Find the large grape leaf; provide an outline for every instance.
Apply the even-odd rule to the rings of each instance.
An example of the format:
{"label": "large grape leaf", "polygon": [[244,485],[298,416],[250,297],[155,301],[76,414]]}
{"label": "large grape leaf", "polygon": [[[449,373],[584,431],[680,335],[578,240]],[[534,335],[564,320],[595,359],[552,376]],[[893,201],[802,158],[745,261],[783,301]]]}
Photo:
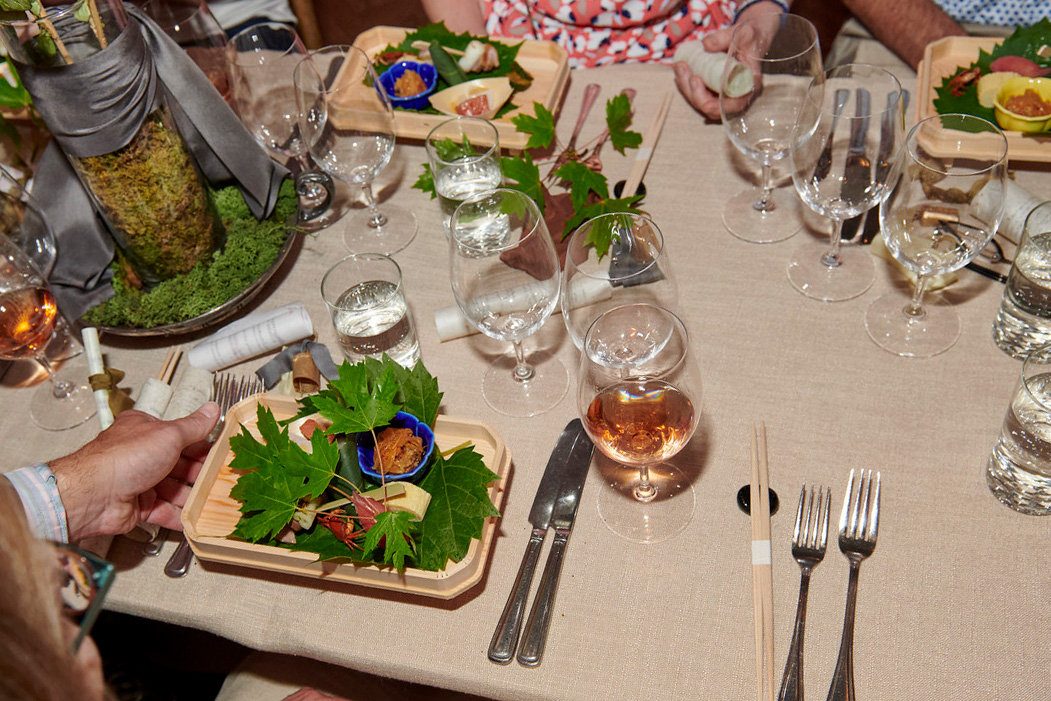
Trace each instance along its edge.
{"label": "large grape leaf", "polygon": [[600,199],[607,199],[609,195],[607,179],[600,173],[594,171],[578,161],[567,161],[556,170],[553,175],[570,183],[571,191],[571,199],[574,209],[578,210],[585,206],[592,192]]}
{"label": "large grape leaf", "polygon": [[444,569],[448,560],[459,561],[466,555],[472,539],[481,537],[484,518],[501,515],[489,498],[488,485],[499,477],[486,467],[480,455],[468,446],[459,450],[445,460],[439,454],[420,486],[431,494],[431,502],[423,520],[417,553],[417,564],[421,569],[437,571]]}
{"label": "large grape leaf", "polygon": [[421,362],[417,362],[411,370],[396,364],[391,365],[399,388],[394,399],[402,405],[404,411],[412,414],[428,425],[433,427],[443,395],[439,390],[438,382],[426,369]]}
{"label": "large grape leaf", "polygon": [[[577,210],[576,215],[567,221],[564,228],[564,234],[568,234],[585,221],[604,214],[620,212],[642,213],[635,205],[642,199],[643,195],[634,195],[630,197],[611,199],[604,199],[588,204]],[[603,231],[608,232],[611,236],[612,230],[606,227],[594,227],[588,241],[598,249],[600,260],[608,249],[610,241],[609,236],[602,237]]]}
{"label": "large grape leaf", "polygon": [[535,202],[542,215],[545,211],[546,204],[538,166],[533,161],[531,155],[525,151],[521,157],[501,157],[501,167],[504,177],[511,181],[508,186],[521,191]]}
{"label": "large grape leaf", "polygon": [[406,538],[409,532],[411,514],[407,512],[384,511],[376,514],[376,523],[367,532],[363,548],[364,552],[369,553],[378,547],[381,540],[385,539],[382,557],[383,564],[393,565],[399,572],[403,572],[406,564],[406,559],[413,555],[411,541]]}
{"label": "large grape leaf", "polygon": [[641,134],[628,128],[632,125],[632,116],[631,103],[627,95],[621,93],[606,102],[606,120],[610,135],[610,144],[623,155],[626,148],[636,148],[641,144],[642,138]]}
{"label": "large grape leaf", "polygon": [[[1051,67],[1051,58],[1038,57],[1037,52],[1044,44],[1051,44],[1051,21],[1046,17],[1028,27],[1020,27],[990,51],[980,50],[978,59],[967,66],[961,66],[959,70],[968,70],[978,68],[983,76],[991,72],[990,64],[996,59],[1005,56],[1021,56],[1029,59],[1043,67]],[[938,114],[960,113],[980,117],[996,124],[994,109],[981,106],[978,100],[976,81],[969,86],[958,96],[953,95],[950,88],[950,82],[955,74],[943,78],[941,84],[936,87],[936,97],[933,104]]]}
{"label": "large grape leaf", "polygon": [[545,149],[551,144],[555,137],[555,124],[552,112],[539,102],[534,101],[535,117],[524,113],[515,116],[511,120],[517,131],[529,134],[529,138],[524,148],[529,149],[537,148]]}

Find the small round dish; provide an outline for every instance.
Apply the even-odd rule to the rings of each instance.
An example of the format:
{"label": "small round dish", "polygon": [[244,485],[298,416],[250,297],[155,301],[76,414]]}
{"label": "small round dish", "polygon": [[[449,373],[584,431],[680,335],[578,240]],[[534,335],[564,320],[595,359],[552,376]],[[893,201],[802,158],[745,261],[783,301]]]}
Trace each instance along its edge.
{"label": "small round dish", "polygon": [[1031,133],[1046,131],[1051,123],[1051,114],[1031,117],[1021,115],[1006,108],[1005,104],[1010,98],[1022,95],[1028,90],[1034,90],[1044,102],[1051,103],[1051,79],[1045,78],[1035,78],[1019,77],[1007,80],[1000,88],[994,101],[994,109],[997,122],[1003,129]]}
{"label": "small round dish", "polygon": [[[422,439],[424,454],[420,462],[414,469],[404,473],[386,473],[383,477],[374,468],[374,447],[372,433],[365,432],[358,434],[358,441],[357,450],[359,466],[363,474],[374,481],[379,482],[383,479],[387,481],[405,481],[416,482],[424,476],[434,448],[434,434],[430,427],[409,413],[399,411],[387,426],[401,428],[407,428],[413,431],[414,435]],[[374,431],[378,435],[385,426]]]}
{"label": "small round dish", "polygon": [[[437,82],[437,71],[433,64],[409,61],[401,61],[394,64],[378,78],[377,91],[384,90],[388,96],[393,107],[401,109],[418,110],[426,108],[429,104],[428,99],[435,89]],[[418,74],[426,86],[424,90],[411,96],[397,97],[395,93],[395,84],[407,71],[412,71]]]}

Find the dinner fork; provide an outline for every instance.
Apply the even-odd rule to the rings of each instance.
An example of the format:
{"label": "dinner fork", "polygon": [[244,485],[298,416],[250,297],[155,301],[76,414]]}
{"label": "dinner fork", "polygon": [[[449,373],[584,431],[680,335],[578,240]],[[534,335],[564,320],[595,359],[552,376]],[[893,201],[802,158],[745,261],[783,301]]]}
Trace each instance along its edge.
{"label": "dinner fork", "polygon": [[880,472],[875,473],[874,487],[872,471],[861,470],[858,476],[857,489],[855,493],[855,470],[851,469],[839,526],[839,548],[849,560],[849,579],[843,631],[838,658],[828,696],[828,701],[855,701],[853,670],[853,641],[858,578],[861,562],[872,554],[875,548],[878,531],[880,491]]}
{"label": "dinner fork", "polygon": [[[209,442],[214,442],[225,423],[229,409],[240,401],[260,393],[265,389],[262,379],[254,374],[243,378],[229,373],[217,373],[213,379],[212,400],[220,405],[220,416],[216,426],[208,438]],[[164,572],[168,577],[178,578],[186,575],[192,560],[192,551],[184,533],[178,546],[165,566]]]}
{"label": "dinner fork", "polygon": [[801,567],[801,580],[793,636],[778,698],[779,701],[804,701],[803,655],[806,611],[811,572],[822,560],[826,551],[830,508],[831,492],[819,486],[808,491],[804,483],[801,491],[793,534],[792,555]]}

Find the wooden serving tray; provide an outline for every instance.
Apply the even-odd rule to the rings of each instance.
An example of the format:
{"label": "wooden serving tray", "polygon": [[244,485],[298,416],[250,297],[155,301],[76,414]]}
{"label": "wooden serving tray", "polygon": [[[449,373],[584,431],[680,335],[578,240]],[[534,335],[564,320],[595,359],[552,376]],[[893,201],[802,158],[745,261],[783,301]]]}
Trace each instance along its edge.
{"label": "wooden serving tray", "polygon": [[[519,108],[492,121],[497,128],[501,145],[509,150],[523,150],[530,136],[516,130],[510,118],[522,113],[535,116],[533,101],[539,102],[556,115],[569,80],[568,53],[556,44],[548,41],[524,40],[517,56],[517,62],[535,78],[528,90],[515,93],[511,99]],[[398,137],[424,140],[433,128],[451,117],[443,114],[429,114],[406,110],[395,110],[395,129]],[[410,29],[385,26],[378,26],[360,33],[354,43],[372,59],[388,45],[396,45],[402,41]],[[367,86],[361,85],[357,89],[370,90]]]}
{"label": "wooden serving tray", "polygon": [[[968,66],[977,60],[981,50],[990,51],[1003,40],[995,37],[948,37],[931,43],[926,47],[923,59],[917,69],[916,121],[938,114],[933,103],[937,96],[936,88],[940,86],[943,78],[952,75],[962,66]],[[1008,143],[1008,159],[1014,161],[1051,162],[1051,134],[1024,134],[1018,131],[1004,130]],[[931,150],[938,152],[934,144]]]}
{"label": "wooden serving tray", "polygon": [[[229,466],[233,457],[229,445],[230,437],[239,433],[243,424],[258,438],[256,427],[257,404],[268,406],[278,420],[293,417],[299,409],[296,400],[286,395],[263,394],[252,397],[234,406],[228,413],[227,421],[204,464],[182,513],[182,521],[186,538],[197,557],[204,560],[329,580],[443,599],[452,599],[474,586],[481,580],[496,531],[496,518],[486,518],[481,539],[472,542],[467,554],[459,563],[450,563],[444,571],[433,572],[409,568],[401,575],[394,568],[352,563],[318,562],[316,554],[251,543],[229,538],[240,517],[239,502],[229,496],[238,476]],[[490,498],[498,510],[502,508],[511,456],[501,437],[487,424],[476,421],[439,416],[435,425],[435,439],[439,450],[449,449],[470,440],[485,463],[500,478],[489,487]]]}

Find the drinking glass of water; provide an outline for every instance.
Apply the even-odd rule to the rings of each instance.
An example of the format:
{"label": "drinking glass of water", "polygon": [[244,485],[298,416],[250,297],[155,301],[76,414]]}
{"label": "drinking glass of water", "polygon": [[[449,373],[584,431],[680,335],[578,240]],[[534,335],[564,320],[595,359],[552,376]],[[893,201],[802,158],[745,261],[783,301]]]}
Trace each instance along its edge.
{"label": "drinking glass of water", "polygon": [[453,212],[462,201],[475,194],[497,188],[502,184],[499,137],[496,127],[490,121],[475,117],[460,116],[439,123],[427,136],[426,145],[430,168],[441,210],[446,237],[450,237],[450,222]]}
{"label": "drinking glass of water", "polygon": [[326,273],[321,282],[321,293],[330,314],[340,347],[348,360],[356,364],[367,357],[379,359],[384,354],[403,366],[412,367],[420,358],[419,345],[410,311],[404,295],[401,269],[393,259],[383,254],[364,253],[349,255],[338,262]]}
{"label": "drinking glass of water", "polygon": [[1031,353],[1023,363],[1020,380],[1005,417],[1000,437],[987,464],[986,478],[989,488],[1001,502],[1020,512],[1033,515],[1051,515],[1051,346],[1042,346]]}
{"label": "drinking glass of water", "polygon": [[1031,210],[1026,219],[1022,238],[1009,273],[999,313],[993,325],[993,339],[1002,350],[1016,358],[1023,358],[1037,347],[1051,343],[1051,202],[1044,202]]}

